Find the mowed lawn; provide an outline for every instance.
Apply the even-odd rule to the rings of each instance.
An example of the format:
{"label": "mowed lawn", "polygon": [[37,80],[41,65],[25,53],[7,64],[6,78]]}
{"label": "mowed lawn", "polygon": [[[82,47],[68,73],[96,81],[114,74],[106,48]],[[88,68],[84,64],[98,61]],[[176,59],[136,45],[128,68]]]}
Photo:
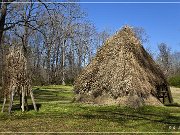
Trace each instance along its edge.
{"label": "mowed lawn", "polygon": [[[30,111],[22,113],[20,109],[15,105],[11,116],[6,113],[0,113],[0,132],[180,132],[180,108],[177,104],[174,107],[170,106],[158,107],[146,106],[141,108],[135,109],[130,108],[126,107],[114,106],[95,106],[84,104],[77,103],[73,103],[73,87],[69,86],[54,85],[52,86],[34,87],[35,98],[39,111],[35,112],[30,105]],[[172,88],[173,97],[175,102],[180,104],[180,88]],[[18,104],[18,100],[16,98],[15,104]],[[0,106],[2,108],[2,102]]]}

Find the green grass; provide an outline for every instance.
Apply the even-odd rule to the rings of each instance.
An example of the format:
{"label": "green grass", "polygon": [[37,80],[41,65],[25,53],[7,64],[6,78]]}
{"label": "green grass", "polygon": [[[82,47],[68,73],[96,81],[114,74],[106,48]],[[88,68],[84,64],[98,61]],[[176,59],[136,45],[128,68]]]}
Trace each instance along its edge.
{"label": "green grass", "polygon": [[171,86],[171,90],[174,102],[180,104],[180,88],[172,87]]}
{"label": "green grass", "polygon": [[[17,132],[79,132],[170,132],[180,132],[180,129],[178,129],[180,126],[180,107],[157,107],[147,106],[136,109],[126,107],[114,106],[95,106],[84,104],[70,102],[73,100],[73,94],[71,86],[52,85],[50,86],[34,87],[34,91],[36,103],[42,105],[37,113],[33,110],[23,113],[19,110],[14,110],[10,116],[6,113],[0,113],[0,132],[10,132],[8,131]],[[175,98],[175,101],[179,103],[179,96],[177,96],[177,90],[173,90]],[[169,125],[170,127],[176,126],[175,129],[169,129]],[[17,98],[15,103],[19,103],[18,102]]]}
{"label": "green grass", "polygon": [[37,100],[37,102],[51,102],[53,101],[62,102],[60,101],[64,102],[68,101],[68,102],[72,100],[73,98],[72,86],[68,86],[56,85],[52,85],[48,86],[34,87],[34,91],[35,97]]}
{"label": "green grass", "polygon": [[172,86],[179,87],[180,89],[180,75],[176,75],[174,76],[173,76],[169,78],[168,79],[169,84]]}

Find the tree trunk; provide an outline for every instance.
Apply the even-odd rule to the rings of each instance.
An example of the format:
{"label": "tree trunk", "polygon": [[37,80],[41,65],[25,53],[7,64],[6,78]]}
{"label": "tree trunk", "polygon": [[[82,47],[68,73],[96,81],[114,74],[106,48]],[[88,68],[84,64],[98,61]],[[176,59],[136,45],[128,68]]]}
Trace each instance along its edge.
{"label": "tree trunk", "polygon": [[66,40],[64,40],[62,48],[62,85],[65,85],[65,46]]}
{"label": "tree trunk", "polygon": [[5,20],[7,12],[7,4],[5,3],[1,3],[1,10],[0,23],[0,47],[2,47],[2,38],[4,30]]}
{"label": "tree trunk", "polygon": [[50,56],[51,58],[50,53],[50,49],[48,49],[47,52],[47,66],[48,78],[47,77],[48,81],[48,84],[50,84],[50,58],[51,60]]}
{"label": "tree trunk", "polygon": [[[1,72],[2,76],[1,80],[2,78],[2,86],[3,84],[3,73],[4,61],[3,63],[4,57],[3,50],[2,39],[4,30],[5,20],[7,12],[7,4],[5,3],[1,3],[0,8],[1,6],[1,10],[0,23],[0,47],[1,59],[1,63],[2,69],[1,70],[2,74]],[[0,94],[2,93],[3,94],[1,91]],[[1,98],[1,94],[0,96]]]}
{"label": "tree trunk", "polygon": [[[58,77],[57,79],[59,68],[59,59],[60,47],[59,49],[60,45],[61,44],[58,44],[56,52],[56,58],[55,62],[56,60],[55,65],[55,80],[57,84],[58,82]],[[60,41],[59,40],[59,42],[60,42]]]}
{"label": "tree trunk", "polygon": [[25,111],[24,106],[25,100],[24,102],[25,98],[25,91],[23,90],[25,90],[23,86],[22,89],[22,100],[21,98],[22,102],[21,108],[23,113]]}

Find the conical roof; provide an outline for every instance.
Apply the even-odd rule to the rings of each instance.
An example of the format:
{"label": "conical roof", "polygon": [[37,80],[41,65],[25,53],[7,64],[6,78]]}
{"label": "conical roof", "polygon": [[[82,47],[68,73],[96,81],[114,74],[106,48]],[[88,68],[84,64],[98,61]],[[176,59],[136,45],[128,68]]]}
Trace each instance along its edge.
{"label": "conical roof", "polygon": [[168,87],[166,79],[163,73],[156,64],[148,53],[146,52],[138,38],[135,35],[132,28],[128,26],[124,26],[120,31],[106,41],[105,43],[97,53],[95,57],[88,66],[84,68],[80,75],[76,78],[74,89],[76,93],[76,100],[83,102],[101,104],[118,104],[127,105],[135,107],[140,106],[146,104],[157,105],[161,105],[161,103],[157,96],[158,94],[157,87],[162,86]]}

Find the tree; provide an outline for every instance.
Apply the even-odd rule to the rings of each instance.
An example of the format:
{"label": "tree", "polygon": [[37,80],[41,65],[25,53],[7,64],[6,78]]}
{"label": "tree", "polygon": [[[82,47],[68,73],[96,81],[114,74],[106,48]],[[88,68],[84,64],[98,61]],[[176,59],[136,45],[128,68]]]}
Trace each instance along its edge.
{"label": "tree", "polygon": [[[33,83],[37,85],[52,84],[61,84],[72,83],[74,78],[77,76],[82,69],[84,67],[89,63],[95,54],[97,50],[106,40],[110,35],[110,31],[106,29],[100,32],[97,32],[96,27],[89,20],[86,13],[81,9],[80,4],[76,3],[43,3],[45,0],[29,0],[30,3],[24,3],[20,6],[16,4],[13,4],[10,2],[5,6],[7,9],[4,27],[7,29],[4,35],[4,39],[3,43],[8,47],[17,44],[24,47],[27,52],[28,61],[32,63],[27,65],[32,65],[32,69]],[[29,49],[31,51],[31,55],[28,54]],[[40,3],[33,3],[34,1],[38,1]],[[68,1],[73,2],[70,0],[66,0]]]}
{"label": "tree", "polygon": [[149,43],[149,36],[146,31],[143,27],[133,27],[133,31],[135,32],[136,36],[141,42],[145,48],[145,50],[149,53],[152,58],[153,58],[154,54],[153,56],[153,51],[152,51],[150,46]]}
{"label": "tree", "polygon": [[147,34],[145,29],[142,27],[133,27],[133,31],[135,32],[136,36],[137,38],[138,36],[138,39],[142,42],[140,43],[145,43],[149,42],[149,38],[148,34]]}
{"label": "tree", "polygon": [[110,36],[111,34],[111,30],[109,29],[104,29],[103,31],[97,32],[97,43],[96,50],[98,50],[105,42]]}
{"label": "tree", "polygon": [[180,52],[175,52],[171,54],[172,66],[172,72],[171,76],[178,75],[180,75]]}
{"label": "tree", "polygon": [[[25,54],[25,56],[29,59],[29,57],[28,50],[30,49],[28,45],[29,43],[29,37],[35,30],[37,31],[39,30],[36,24],[37,24],[37,16],[39,16],[39,4],[40,5],[44,6],[46,9],[47,7],[44,3],[39,0],[37,0],[41,3],[37,4],[32,3],[34,2],[35,1],[31,0],[30,1],[31,3],[27,4],[22,4],[22,6],[17,6],[16,4],[12,4],[13,1],[16,1],[14,0],[3,0],[0,4],[0,41],[1,61],[1,70],[3,73],[4,62],[3,64],[4,56],[4,47],[3,37],[5,37],[4,32],[8,33],[11,41],[10,42],[21,39],[22,44]],[[4,76],[2,72],[2,77]],[[45,11],[45,9],[43,9],[43,11]],[[29,64],[28,62],[28,65],[30,68]],[[40,10],[42,10],[42,9],[41,7]],[[31,62],[30,61],[30,60],[27,61]]]}
{"label": "tree", "polygon": [[159,51],[158,60],[157,61],[164,72],[164,74],[168,77],[170,74],[171,64],[172,66],[171,59],[171,51],[167,44],[165,43],[160,43],[158,46]]}
{"label": "tree", "polygon": [[[3,3],[6,2],[11,2],[14,0],[2,0],[2,3],[0,3],[0,51],[1,61],[0,65],[2,65],[0,67],[2,68],[4,66],[3,61],[4,58],[3,57],[4,54],[3,53],[2,39],[4,31],[8,30],[9,29],[14,26],[15,25],[13,25],[6,27],[5,26],[5,22],[7,14],[7,5],[8,7],[9,3]],[[3,75],[3,70],[1,69],[0,68],[1,72],[2,77]],[[2,83],[3,78],[1,77],[2,80],[1,81]],[[0,98],[1,96],[1,91],[0,93]]]}

